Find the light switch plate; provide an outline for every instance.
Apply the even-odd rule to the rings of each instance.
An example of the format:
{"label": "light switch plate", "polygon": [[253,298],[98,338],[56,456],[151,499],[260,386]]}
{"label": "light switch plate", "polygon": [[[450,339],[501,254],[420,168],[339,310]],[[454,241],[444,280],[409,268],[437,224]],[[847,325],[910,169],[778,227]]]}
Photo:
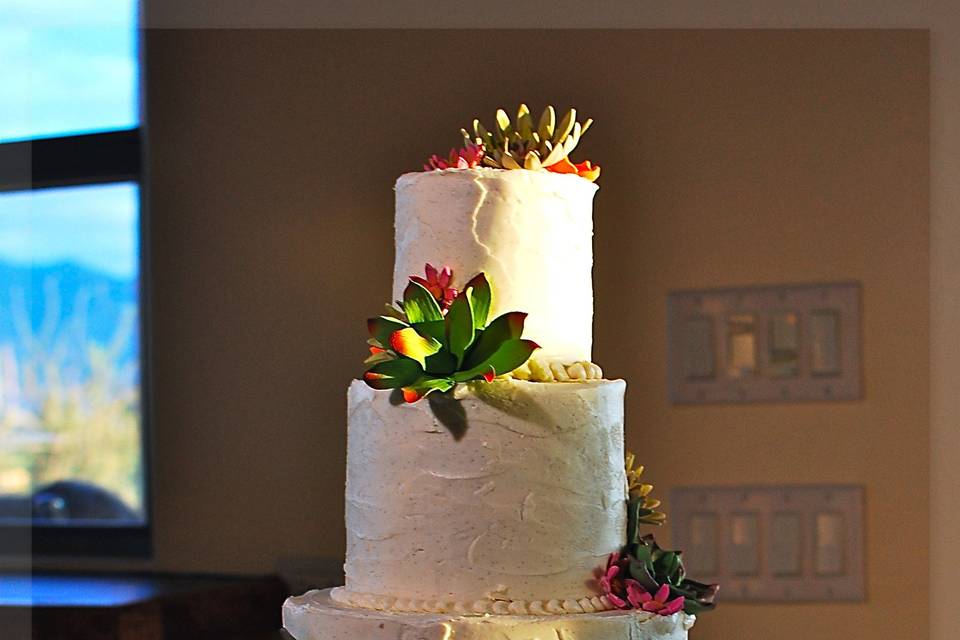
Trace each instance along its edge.
{"label": "light switch plate", "polygon": [[668,297],[668,384],[671,402],[679,404],[728,403],[859,399],[862,395],[861,372],[861,287],[857,282],[803,284],[671,292]]}
{"label": "light switch plate", "polygon": [[864,552],[864,489],[856,485],[779,485],[775,486],[682,487],[671,491],[671,518],[674,546],[683,550],[687,573],[699,581],[720,583],[722,599],[746,601],[863,601],[865,597]]}

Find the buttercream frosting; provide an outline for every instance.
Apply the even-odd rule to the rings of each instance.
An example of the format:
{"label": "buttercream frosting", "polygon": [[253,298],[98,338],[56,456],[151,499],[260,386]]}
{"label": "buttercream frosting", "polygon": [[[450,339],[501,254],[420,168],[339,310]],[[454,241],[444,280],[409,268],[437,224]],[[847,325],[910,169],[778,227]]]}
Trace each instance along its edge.
{"label": "buttercream frosting", "polygon": [[588,613],[611,610],[615,608],[605,595],[592,595],[577,599],[569,599],[535,600],[531,601],[485,598],[471,602],[421,600],[405,598],[396,598],[382,595],[353,593],[343,588],[338,587],[331,590],[331,599],[339,604],[384,611],[406,612],[454,613],[458,615],[487,615],[491,614],[506,615],[554,615]]}
{"label": "buttercream frosting", "polygon": [[540,356],[566,363],[591,360],[593,304],[592,277],[592,200],[598,186],[576,175],[537,171],[473,168],[411,173],[401,176],[396,183],[395,265],[393,283],[393,299],[400,299],[410,275],[421,274],[426,263],[451,266],[459,281],[484,271],[493,283],[494,295],[491,317],[510,311],[528,312],[525,336],[541,344]]}
{"label": "buttercream frosting", "polygon": [[[458,387],[455,397],[432,407],[428,399],[411,405],[392,405],[389,391],[376,391],[356,380],[349,389],[346,513],[347,537],[346,582],[341,601],[356,603],[368,598],[440,603],[579,601],[596,596],[595,570],[625,542],[626,503],[623,440],[623,381],[595,380],[578,384],[540,383],[506,379]],[[459,415],[466,427],[454,420]]]}
{"label": "buttercream frosting", "polygon": [[534,614],[518,615],[465,615],[429,612],[400,612],[360,609],[342,605],[331,599],[329,590],[308,592],[302,596],[289,598],[283,606],[283,625],[296,640],[530,640],[534,639],[601,640],[685,640],[697,617],[680,612],[669,616],[661,616],[638,610],[616,610],[575,615]]}
{"label": "buttercream frosting", "polygon": [[589,380],[598,380],[603,378],[603,371],[597,364],[586,361],[580,361],[566,364],[559,361],[544,358],[536,352],[524,364],[506,375],[507,377],[538,382],[583,382]]}

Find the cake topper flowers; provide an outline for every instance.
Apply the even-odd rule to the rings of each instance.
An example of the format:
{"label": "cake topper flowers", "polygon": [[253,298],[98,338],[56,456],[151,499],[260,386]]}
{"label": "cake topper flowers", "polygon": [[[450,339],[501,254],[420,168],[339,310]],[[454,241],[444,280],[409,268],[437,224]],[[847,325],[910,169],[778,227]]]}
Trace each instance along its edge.
{"label": "cake topper flowers", "polygon": [[557,122],[556,112],[553,106],[546,106],[536,124],[527,105],[521,104],[513,122],[503,109],[497,109],[494,126],[488,129],[477,119],[473,120],[471,130],[461,129],[466,146],[460,150],[452,149],[446,159],[436,155],[430,156],[423,170],[462,169],[472,168],[481,164],[487,167],[511,170],[515,169],[544,170],[552,172],[574,174],[593,182],[599,177],[600,167],[587,161],[574,164],[568,157],[592,123],[591,118],[578,123],[576,109],[571,109]]}
{"label": "cake topper flowers", "polygon": [[473,122],[471,131],[461,130],[465,140],[483,146],[484,152],[483,164],[494,168],[535,170],[540,169],[562,173],[574,173],[591,181],[596,181],[601,168],[588,162],[574,164],[569,160],[569,156],[593,122],[589,118],[582,123],[578,122],[576,110],[570,108],[557,124],[555,108],[547,105],[536,124],[526,104],[521,104],[513,123],[503,108],[496,112],[496,126],[488,130],[476,118]]}
{"label": "cake topper flowers", "polygon": [[480,164],[484,156],[484,145],[467,142],[464,148],[458,149],[452,147],[446,160],[439,157],[435,154],[430,157],[424,166],[424,170],[428,170],[454,168],[462,169],[473,168]]}
{"label": "cake topper flowers", "polygon": [[508,373],[522,365],[539,346],[534,341],[521,338],[526,314],[521,312],[508,312],[487,323],[493,293],[485,274],[480,273],[467,282],[459,292],[450,287],[453,275],[449,268],[438,270],[428,263],[425,268],[427,279],[412,275],[398,306],[388,305],[387,314],[368,319],[370,354],[365,363],[369,366],[362,379],[374,389],[401,389],[404,401],[412,403],[436,391],[447,392],[459,383],[475,380],[492,381],[496,376]]}

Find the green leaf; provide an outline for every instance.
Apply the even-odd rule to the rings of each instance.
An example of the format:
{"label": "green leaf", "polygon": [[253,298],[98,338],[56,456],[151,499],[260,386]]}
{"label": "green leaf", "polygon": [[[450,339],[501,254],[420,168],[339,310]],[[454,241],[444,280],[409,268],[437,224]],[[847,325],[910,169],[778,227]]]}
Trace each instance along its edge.
{"label": "green leaf", "polygon": [[634,557],[629,564],[629,570],[631,577],[639,582],[644,588],[652,593],[659,589],[660,585],[655,576],[652,563],[645,559]]}
{"label": "green leaf", "polygon": [[453,376],[454,380],[460,382],[476,378],[483,375],[492,369],[495,375],[500,375],[508,373],[525,363],[530,356],[539,346],[531,340],[509,339],[501,343],[492,355],[477,365],[466,371],[459,372]]}
{"label": "green leaf", "polygon": [[679,583],[681,578],[677,578],[681,567],[680,557],[678,553],[674,551],[665,551],[654,563],[655,574],[667,579],[664,581],[674,585]]}
{"label": "green leaf", "polygon": [[364,365],[371,365],[390,360],[397,358],[394,354],[388,351],[381,351],[379,352],[373,353],[367,357],[364,361]]}
{"label": "green leaf", "polygon": [[555,113],[554,109],[550,104],[544,109],[539,122],[538,129],[539,137],[544,141],[551,140],[555,126]]}
{"label": "green leaf", "polygon": [[454,381],[444,378],[437,378],[423,377],[412,384],[404,386],[402,390],[405,402],[409,403],[413,403],[435,391],[446,392],[454,386]]}
{"label": "green leaf", "polygon": [[[525,319],[528,314],[521,312],[509,312],[494,319],[480,334],[475,340],[463,362],[463,366],[468,369],[476,367],[492,357],[504,342],[511,339],[517,339],[521,337]],[[498,374],[507,372],[498,370]]]}
{"label": "green leaf", "polygon": [[517,125],[517,129],[522,139],[529,139],[533,130],[533,120],[528,108],[525,104],[521,104],[518,110],[516,121]]}
{"label": "green leaf", "polygon": [[570,109],[561,120],[559,124],[555,129],[553,134],[552,141],[555,145],[563,141],[569,134],[573,128],[576,120],[576,109]]}
{"label": "green leaf", "polygon": [[639,517],[638,510],[642,507],[643,497],[629,499],[627,506],[627,514],[628,518],[627,525],[627,545],[637,544],[640,540],[639,527]]}
{"label": "green leaf", "polygon": [[446,340],[445,320],[433,320],[435,321],[423,322],[417,322],[412,325],[417,331],[417,332],[426,337],[428,336],[444,344]]}
{"label": "green leaf", "polygon": [[501,164],[503,168],[513,170],[517,170],[522,168],[521,166],[512,155],[504,154],[500,159]]}
{"label": "green leaf", "polygon": [[498,109],[496,113],[496,119],[498,124],[498,128],[506,135],[507,135],[512,131],[511,127],[511,123],[509,117],[503,109]]}
{"label": "green leaf", "polygon": [[458,367],[462,363],[464,355],[474,339],[474,322],[469,298],[466,292],[461,292],[452,303],[445,318],[446,330],[446,342],[450,352],[456,357]]}
{"label": "green leaf", "polygon": [[417,282],[410,281],[404,291],[403,309],[410,324],[440,320],[443,320],[443,315],[437,301],[429,291]]}
{"label": "green leaf", "polygon": [[389,349],[389,338],[395,332],[410,326],[405,322],[396,318],[385,316],[376,317],[368,319],[367,324],[368,330],[371,336],[377,341],[378,345]]}
{"label": "green leaf", "polygon": [[481,272],[468,281],[463,290],[469,296],[473,318],[473,324],[476,329],[482,329],[486,326],[492,299],[492,292],[490,284],[484,273]]}
{"label": "green leaf", "polygon": [[418,380],[423,375],[423,369],[416,361],[406,358],[401,358],[379,363],[370,368],[364,375],[364,382],[374,389],[391,389],[406,386]]}
{"label": "green leaf", "polygon": [[456,372],[458,365],[457,358],[445,348],[441,350],[425,359],[425,371],[429,374],[435,376],[449,376]]}
{"label": "green leaf", "polygon": [[384,305],[384,316],[394,318],[405,322],[406,320],[403,313],[402,309],[388,303]]}
{"label": "green leaf", "polygon": [[442,346],[440,342],[431,337],[425,337],[421,335],[411,326],[392,333],[389,339],[390,348],[397,353],[415,360],[421,367],[425,366],[425,358],[438,352]]}

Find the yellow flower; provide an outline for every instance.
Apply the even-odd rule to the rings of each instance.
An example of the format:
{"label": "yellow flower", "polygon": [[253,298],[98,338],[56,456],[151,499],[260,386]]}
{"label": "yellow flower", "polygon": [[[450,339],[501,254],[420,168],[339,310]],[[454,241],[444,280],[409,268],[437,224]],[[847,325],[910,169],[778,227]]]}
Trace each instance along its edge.
{"label": "yellow flower", "polygon": [[665,521],[667,516],[663,513],[656,510],[661,505],[661,501],[648,496],[653,491],[653,485],[641,482],[640,478],[644,470],[643,465],[635,466],[635,457],[633,453],[627,452],[625,458],[625,469],[629,501],[639,503],[638,517],[640,522],[647,524],[659,525]]}

